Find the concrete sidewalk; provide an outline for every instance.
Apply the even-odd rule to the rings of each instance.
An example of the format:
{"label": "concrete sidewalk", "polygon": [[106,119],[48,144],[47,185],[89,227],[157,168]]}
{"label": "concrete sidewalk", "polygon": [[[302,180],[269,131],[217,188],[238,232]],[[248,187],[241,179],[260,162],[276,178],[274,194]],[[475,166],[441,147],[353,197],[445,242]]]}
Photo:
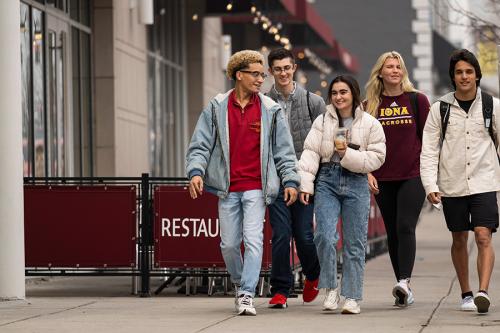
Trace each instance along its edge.
{"label": "concrete sidewalk", "polygon": [[[460,292],[450,257],[451,238],[446,228],[441,212],[424,210],[417,232],[417,256],[412,284],[415,295],[415,304],[406,309],[394,308],[391,292],[394,282],[388,254],[368,261],[366,271],[364,297],[361,315],[342,315],[338,312],[326,313],[322,311],[323,291],[312,304],[302,305],[301,298],[289,299],[289,308],[281,310],[267,308],[268,298],[256,298],[258,316],[234,316],[233,297],[215,295],[210,297],[202,295],[188,297],[175,293],[175,289],[168,289],[158,296],[141,298],[130,295],[131,278],[80,277],[56,278],[27,285],[27,301],[0,302],[0,332],[239,332],[357,332],[468,332],[500,332],[500,284],[500,268],[495,269],[490,288],[492,303],[489,314],[465,313],[458,311]],[[472,246],[470,267],[473,291],[477,290],[477,276],[475,266],[476,249]],[[496,252],[500,254],[500,240],[494,237]],[[153,288],[160,284],[161,280],[153,280]]]}

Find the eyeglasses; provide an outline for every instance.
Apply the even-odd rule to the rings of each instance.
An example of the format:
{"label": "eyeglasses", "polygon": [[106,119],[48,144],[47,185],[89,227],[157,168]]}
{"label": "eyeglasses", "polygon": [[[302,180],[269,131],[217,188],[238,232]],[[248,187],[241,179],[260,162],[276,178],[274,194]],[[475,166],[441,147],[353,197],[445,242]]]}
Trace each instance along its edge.
{"label": "eyeglasses", "polygon": [[281,68],[282,67],[273,67],[272,70],[274,74],[281,74],[281,72],[288,72],[292,70],[293,66],[289,65],[288,65]]}
{"label": "eyeglasses", "polygon": [[268,75],[266,73],[262,72],[256,71],[240,70],[240,72],[247,73],[251,75],[252,77],[257,78],[260,76],[263,78],[261,79],[266,79]]}

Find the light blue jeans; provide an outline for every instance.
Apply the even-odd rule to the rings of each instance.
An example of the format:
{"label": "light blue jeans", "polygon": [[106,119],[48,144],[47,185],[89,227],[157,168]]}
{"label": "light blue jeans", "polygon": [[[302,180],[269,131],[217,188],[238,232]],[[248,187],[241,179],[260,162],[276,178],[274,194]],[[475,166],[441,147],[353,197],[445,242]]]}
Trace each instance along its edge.
{"label": "light blue jeans", "polygon": [[337,230],[337,225],[340,214],[342,218],[343,245],[342,250],[343,258],[341,292],[341,296],[358,300],[362,300],[365,262],[365,256],[370,199],[370,195],[366,175],[353,173],[337,164],[331,164],[326,166],[322,166],[318,175],[315,198],[315,214],[317,224],[314,239],[317,249],[321,270],[318,288],[328,288],[333,289],[337,287],[337,244],[339,237]]}
{"label": "light blue jeans", "polygon": [[[221,242],[220,246],[224,261],[233,283],[240,285],[239,291],[239,295],[246,294],[254,297],[260,274],[263,250],[263,231],[265,212],[266,208],[262,190],[252,190],[243,192],[232,192],[224,199],[219,199],[218,205]],[[242,238],[244,243],[244,259],[242,259],[241,248]]]}

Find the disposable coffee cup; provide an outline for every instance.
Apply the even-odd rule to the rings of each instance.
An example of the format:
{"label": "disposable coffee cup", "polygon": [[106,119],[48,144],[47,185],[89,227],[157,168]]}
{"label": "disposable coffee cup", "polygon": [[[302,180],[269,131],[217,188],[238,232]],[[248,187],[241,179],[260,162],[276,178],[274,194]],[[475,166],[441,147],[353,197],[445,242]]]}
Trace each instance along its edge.
{"label": "disposable coffee cup", "polygon": [[334,141],[336,149],[344,149],[347,143],[347,129],[343,127],[339,127],[336,131],[335,134]]}

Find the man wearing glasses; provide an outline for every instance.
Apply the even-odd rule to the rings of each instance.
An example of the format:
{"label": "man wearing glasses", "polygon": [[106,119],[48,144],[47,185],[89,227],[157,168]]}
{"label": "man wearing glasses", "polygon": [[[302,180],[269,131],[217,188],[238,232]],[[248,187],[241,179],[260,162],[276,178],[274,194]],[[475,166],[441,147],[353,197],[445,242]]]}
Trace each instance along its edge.
{"label": "man wearing glasses", "polygon": [[[186,171],[190,180],[189,189],[191,197],[195,199],[203,193],[204,188],[219,197],[218,205],[221,241],[221,250],[227,270],[236,289],[235,307],[238,314],[256,315],[253,299],[260,274],[263,249],[263,225],[266,206],[272,203],[278,195],[280,184],[284,187],[284,199],[286,205],[290,205],[297,199],[297,188],[301,180],[296,171],[296,157],[294,153],[292,140],[279,104],[259,92],[266,76],[263,65],[264,57],[256,51],[244,50],[231,55],[227,67],[227,76],[235,82],[235,88],[223,94],[217,95],[201,113],[189,146],[186,159]],[[245,248],[243,261],[241,254],[241,244],[243,238]]]}
{"label": "man wearing glasses", "polygon": [[[272,245],[271,299],[268,306],[275,308],[286,308],[290,290],[293,284],[293,277],[290,265],[290,242],[292,235],[295,240],[297,251],[305,278],[303,293],[303,302],[312,302],[318,294],[317,288],[320,268],[315,245],[313,239],[313,204],[305,205],[298,201],[292,205],[287,204],[284,190],[281,188],[278,198],[269,208],[271,225],[273,230]],[[292,52],[284,48],[271,50],[268,56],[269,72],[274,78],[275,83],[267,95],[280,104],[284,112],[293,140],[294,147],[297,159],[299,159],[303,149],[304,142],[315,118],[325,111],[325,104],[322,98],[302,88],[292,79],[297,67]]]}

